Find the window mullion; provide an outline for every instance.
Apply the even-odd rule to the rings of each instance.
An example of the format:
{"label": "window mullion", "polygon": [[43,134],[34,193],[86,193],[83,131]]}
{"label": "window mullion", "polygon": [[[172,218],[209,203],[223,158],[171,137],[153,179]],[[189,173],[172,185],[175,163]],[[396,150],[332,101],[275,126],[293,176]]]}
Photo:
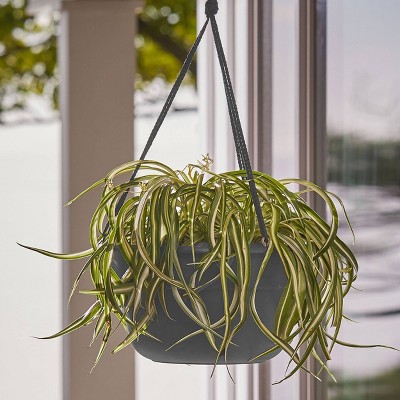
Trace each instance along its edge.
{"label": "window mullion", "polygon": [[[326,187],[326,0],[307,0],[299,2],[299,42],[298,55],[299,63],[298,110],[299,116],[298,120],[299,128],[299,172],[300,178],[312,181],[322,187]],[[304,371],[300,371],[300,400],[323,400],[327,397],[325,376],[321,376],[323,383],[319,382]],[[307,193],[307,200],[320,215],[325,215],[325,204],[315,193]],[[307,363],[306,367],[315,373],[319,372],[320,366],[313,357]]]}

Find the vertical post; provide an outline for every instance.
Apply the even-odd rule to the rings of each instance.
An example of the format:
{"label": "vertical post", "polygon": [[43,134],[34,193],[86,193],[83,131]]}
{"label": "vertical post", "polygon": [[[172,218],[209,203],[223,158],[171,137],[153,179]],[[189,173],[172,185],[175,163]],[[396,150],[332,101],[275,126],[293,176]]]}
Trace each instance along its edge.
{"label": "vertical post", "polygon": [[[307,0],[299,2],[299,136],[299,169],[301,178],[310,180],[323,187],[326,185],[326,170],[325,166],[326,152],[326,27],[326,0]],[[325,214],[325,209],[321,209],[322,204],[314,194],[311,200],[319,213]]]}
{"label": "vertical post", "polygon": [[[63,146],[63,201],[66,202],[117,165],[133,158],[133,91],[135,62],[134,37],[136,24],[135,11],[138,1],[128,0],[100,1],[94,0],[78,1],[63,1],[60,45],[61,103]],[[92,333],[91,327],[64,337],[64,400],[84,400],[114,398],[117,390],[119,400],[134,400],[134,349],[128,349],[113,356],[109,354],[114,346],[123,339],[123,334],[111,335],[111,342],[98,366],[90,374],[100,343],[96,341],[92,348],[88,349]],[[77,251],[89,247],[89,222],[99,197],[99,192],[93,192],[63,211],[63,245],[66,252]],[[64,324],[81,315],[93,301],[85,296],[76,294],[64,316]],[[82,263],[78,262],[64,266],[64,299],[68,298],[70,289]],[[87,288],[91,286],[89,278],[85,276],[80,288]]]}
{"label": "vertical post", "polygon": [[[299,2],[299,157],[299,169],[301,178],[315,182],[322,187],[326,186],[326,85],[326,0],[306,0]],[[320,383],[302,370],[300,376],[300,400],[326,400],[326,388],[324,383]],[[308,200],[321,216],[326,212],[324,203],[314,194],[308,194]],[[307,368],[317,373],[321,366],[312,358],[307,364]]]}
{"label": "vertical post", "polygon": [[[272,72],[273,16],[273,0],[253,0],[248,2],[248,44],[247,48],[248,54],[248,109],[247,128],[248,132],[247,139],[252,165],[255,170],[271,173],[272,167]],[[251,366],[253,385],[253,398],[259,400],[267,400],[271,399],[270,386],[271,382],[270,361]]]}
{"label": "vertical post", "polygon": [[250,30],[249,35],[248,51],[249,69],[249,90],[248,113],[250,116],[248,123],[248,146],[254,169],[260,171],[271,173],[272,167],[272,88],[273,84],[272,65],[273,37],[273,0],[255,0],[249,2],[249,20],[248,25]]}

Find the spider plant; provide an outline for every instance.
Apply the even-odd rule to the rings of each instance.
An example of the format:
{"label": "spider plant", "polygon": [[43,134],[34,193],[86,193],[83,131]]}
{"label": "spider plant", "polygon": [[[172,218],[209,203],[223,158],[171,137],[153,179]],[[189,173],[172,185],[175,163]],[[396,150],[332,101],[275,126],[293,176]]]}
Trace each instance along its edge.
{"label": "spider plant", "polygon": [[[143,335],[152,336],[146,329],[156,319],[155,298],[160,298],[165,313],[169,312],[163,299],[167,285],[172,289],[175,300],[182,309],[198,326],[198,331],[193,333],[205,335],[210,346],[215,349],[216,359],[226,354],[235,341],[235,336],[248,318],[253,318],[258,328],[273,344],[251,361],[280,349],[289,355],[292,368],[285,379],[305,367],[306,359],[313,357],[327,370],[326,363],[336,343],[346,344],[337,339],[343,317],[343,301],[356,277],[357,262],[352,252],[338,237],[338,213],[333,200],[336,196],[307,181],[296,179],[276,180],[264,173],[254,171],[254,178],[269,239],[263,242],[258,225],[245,171],[235,171],[217,174],[209,172],[209,164],[189,165],[182,171],[175,171],[158,161],[133,161],[115,168],[104,178],[98,181],[72,200],[70,204],[89,191],[102,186],[100,202],[94,211],[89,230],[90,246],[88,250],[73,254],[58,254],[35,248],[28,248],[48,256],[67,260],[87,259],[72,288],[71,297],[77,287],[81,276],[86,272],[90,273],[94,288],[81,292],[94,297],[95,301],[86,313],[51,338],[63,335],[95,321],[93,341],[103,333],[103,338],[95,365],[103,352],[113,328],[124,328],[129,332],[123,342],[113,349],[113,353],[120,351]],[[267,328],[260,317],[256,305],[259,281],[268,267],[272,252],[278,252],[288,280],[276,313],[274,329]],[[219,321],[211,321],[200,289],[209,283],[202,280],[207,269],[215,262],[220,266],[217,278],[220,282],[224,312]],[[249,260],[250,244],[261,242],[266,246],[265,258],[258,269],[254,288],[249,286],[251,269]],[[189,280],[185,278],[177,256],[178,246],[191,246],[196,268]],[[316,192],[326,204],[329,216],[328,223],[306,203],[301,194],[308,191]],[[115,251],[120,252],[129,268],[123,276],[118,275],[112,265]],[[201,260],[195,261],[195,247],[200,243],[206,243],[210,249]],[[140,172],[135,179],[116,184],[130,175],[138,167]],[[236,296],[228,297],[227,283],[234,284]],[[125,192],[130,192],[119,211],[117,205]],[[301,190],[295,193],[287,188],[291,184],[296,184]],[[236,256],[237,268],[232,270],[229,261]],[[223,327],[223,335],[216,333],[217,327]],[[237,322],[233,323],[233,315],[239,315]],[[117,327],[111,315],[117,316]]]}

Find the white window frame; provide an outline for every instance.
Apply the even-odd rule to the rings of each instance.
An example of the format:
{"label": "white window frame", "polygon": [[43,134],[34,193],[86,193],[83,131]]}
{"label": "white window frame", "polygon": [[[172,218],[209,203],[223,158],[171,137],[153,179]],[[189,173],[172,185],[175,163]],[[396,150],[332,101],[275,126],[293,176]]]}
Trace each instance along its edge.
{"label": "white window frame", "polygon": [[[217,18],[222,40],[231,74],[242,123],[254,169],[271,173],[272,167],[272,81],[272,34],[273,0],[220,0]],[[297,137],[298,168],[300,178],[311,180],[325,188],[326,184],[326,171],[325,167],[326,153],[326,0],[297,0],[298,22],[298,89],[296,94],[298,118]],[[201,134],[204,139],[203,150],[215,156],[215,170],[231,169],[236,167],[234,147],[227,110],[224,103],[224,91],[212,41],[211,32],[207,32],[203,45],[199,50],[199,83]],[[235,386],[222,373],[210,382],[210,400],[232,400],[244,398],[251,400],[272,400],[269,362],[258,365],[229,367],[233,375],[237,380]],[[326,400],[326,385],[319,383],[301,370],[298,382],[298,400]],[[198,26],[202,26],[205,18],[204,13],[205,0],[198,0]],[[324,205],[316,196],[309,199],[320,213],[325,214]],[[317,367],[311,361],[307,367],[316,372]]]}

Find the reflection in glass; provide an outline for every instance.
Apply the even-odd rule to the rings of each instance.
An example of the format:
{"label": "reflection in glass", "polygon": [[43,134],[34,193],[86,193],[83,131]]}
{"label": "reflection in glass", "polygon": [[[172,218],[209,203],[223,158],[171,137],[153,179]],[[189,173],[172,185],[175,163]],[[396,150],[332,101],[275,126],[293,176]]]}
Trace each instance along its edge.
{"label": "reflection in glass", "polygon": [[[272,96],[273,101],[272,106],[272,152],[273,156],[272,163],[272,174],[276,179],[298,176],[297,137],[298,133],[296,125],[297,115],[296,107],[297,79],[297,73],[298,65],[296,57],[298,37],[297,29],[298,11],[298,2],[294,0],[273,0],[273,46],[272,61],[273,73]],[[270,392],[271,399],[285,399],[296,400],[300,398],[299,389],[299,376],[298,374],[278,385],[270,385]],[[269,362],[271,383],[279,381],[285,376],[285,371],[290,359],[286,353],[282,352]]]}
{"label": "reflection in glass", "polygon": [[[356,237],[355,252],[360,264],[359,277],[355,284],[356,290],[349,294],[345,314],[359,323],[345,322],[341,339],[351,342],[373,344],[378,343],[399,347],[400,315],[400,140],[399,118],[400,78],[398,44],[399,27],[396,16],[400,13],[399,1],[346,0],[328,1],[327,83],[328,103],[328,188],[341,196],[346,206]],[[382,349],[350,349],[338,346],[334,352],[330,366],[340,383],[329,385],[329,400],[394,400],[400,398],[400,357],[397,351]],[[353,238],[342,217],[342,235],[349,244]]]}

